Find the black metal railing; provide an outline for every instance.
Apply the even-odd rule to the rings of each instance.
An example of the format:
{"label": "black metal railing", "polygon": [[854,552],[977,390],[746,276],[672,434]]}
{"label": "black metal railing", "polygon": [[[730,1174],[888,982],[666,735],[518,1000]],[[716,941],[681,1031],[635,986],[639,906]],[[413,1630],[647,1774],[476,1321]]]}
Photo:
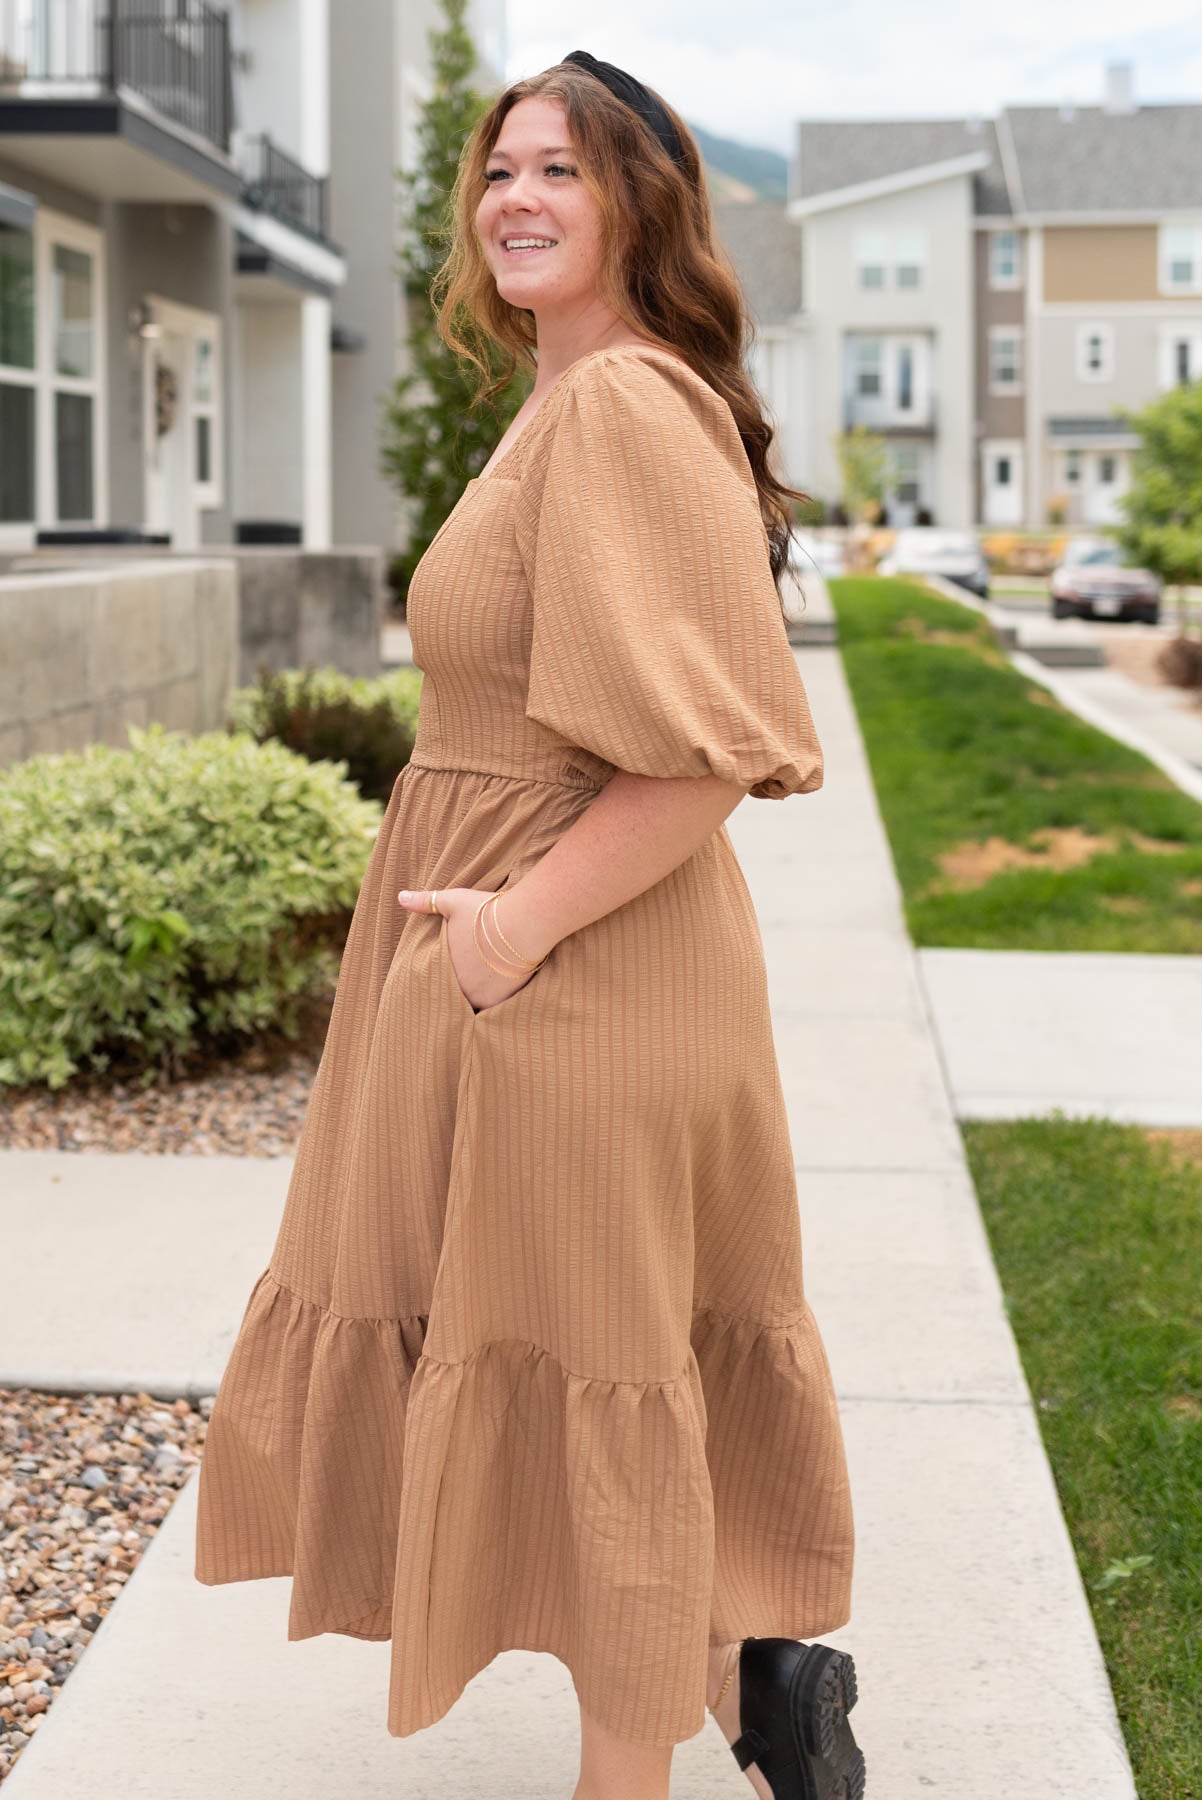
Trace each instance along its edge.
{"label": "black metal railing", "polygon": [[275,144],[267,133],[245,138],[241,165],[244,184],[243,197],[247,204],[265,210],[315,236],[326,238],[328,218],[328,180],[311,172]]}
{"label": "black metal railing", "polygon": [[97,84],[114,92],[122,88],[134,91],[162,115],[227,151],[233,112],[229,21],[226,12],[199,0],[133,0],[0,0],[0,100],[18,84],[23,93],[36,94],[39,87]]}

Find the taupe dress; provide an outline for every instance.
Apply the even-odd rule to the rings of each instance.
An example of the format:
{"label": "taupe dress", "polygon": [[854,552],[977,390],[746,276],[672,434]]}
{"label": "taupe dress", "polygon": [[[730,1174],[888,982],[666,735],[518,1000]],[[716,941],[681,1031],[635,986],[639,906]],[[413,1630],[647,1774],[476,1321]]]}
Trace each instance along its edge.
{"label": "taupe dress", "polygon": [[798,1200],[756,915],[725,825],[663,880],[558,943],[530,981],[502,1002],[475,1012],[449,962],[443,918],[403,910],[397,890],[515,882],[592,802],[616,767],[664,778],[716,773],[773,800],[820,787],[823,761],[771,574],[753,477],[729,406],[671,351],[629,344],[585,354],[568,368],[492,472],[470,484],[420,562],[408,602],[414,657],[424,673],[416,747],[393,790],[354,913],[328,1032],[273,1252],[250,1297],[210,1420],[200,1478],[195,1575],[206,1584],[290,1574],[289,1638],[332,1632],[391,1640],[387,1730],[403,1737],[441,1718],[473,1675],[507,1647],[539,1648],[563,1659],[585,1710],[626,1739],[676,1743],[703,1727],[707,1646],[752,1634],[811,1637],[848,1620],[853,1530],[840,1429],[824,1347],[803,1293]]}

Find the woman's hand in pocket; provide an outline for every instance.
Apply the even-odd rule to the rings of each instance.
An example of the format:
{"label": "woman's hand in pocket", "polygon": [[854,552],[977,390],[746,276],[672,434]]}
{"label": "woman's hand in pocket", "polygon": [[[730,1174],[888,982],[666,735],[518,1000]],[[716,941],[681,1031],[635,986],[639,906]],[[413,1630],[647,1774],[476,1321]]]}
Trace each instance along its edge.
{"label": "woman's hand in pocket", "polygon": [[[537,970],[499,974],[478,950],[474,930],[476,911],[496,890],[453,887],[434,890],[437,911],[445,920],[446,946],[454,977],[475,1011],[485,1010],[507,998],[526,985]],[[495,907],[489,906],[476,929],[492,962],[503,964],[513,961],[510,952],[501,942],[491,920]],[[429,913],[432,890],[403,890],[397,898],[406,910]],[[524,955],[539,956],[541,951],[522,947]]]}

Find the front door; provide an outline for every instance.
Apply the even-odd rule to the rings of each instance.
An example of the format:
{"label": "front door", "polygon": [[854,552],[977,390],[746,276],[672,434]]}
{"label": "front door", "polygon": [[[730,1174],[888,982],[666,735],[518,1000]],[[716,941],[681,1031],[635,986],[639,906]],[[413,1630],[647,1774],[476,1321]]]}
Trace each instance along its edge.
{"label": "front door", "polygon": [[147,343],[145,361],[146,401],[144,415],[146,529],[155,532],[169,532],[174,550],[194,550],[197,546],[197,526],[191,458],[190,399],[191,339],[183,334],[166,331]]}
{"label": "front door", "polygon": [[1017,527],[1023,522],[1023,476],[1022,447],[1020,443],[993,441],[983,445],[983,501],[984,523],[996,527]]}

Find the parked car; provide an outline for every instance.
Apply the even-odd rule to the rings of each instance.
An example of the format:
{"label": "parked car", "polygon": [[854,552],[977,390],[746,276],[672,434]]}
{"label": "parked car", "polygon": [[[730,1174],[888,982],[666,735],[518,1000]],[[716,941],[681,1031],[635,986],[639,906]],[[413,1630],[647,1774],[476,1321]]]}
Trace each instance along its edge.
{"label": "parked car", "polygon": [[989,569],[979,540],[974,533],[950,531],[935,528],[913,527],[899,531],[891,550],[878,564],[878,572],[884,575],[906,574],[939,575],[967,589],[982,599],[989,597]]}
{"label": "parked car", "polygon": [[842,544],[835,540],[821,537],[808,530],[794,529],[791,534],[790,560],[799,579],[803,581],[807,573],[815,569],[826,578],[843,576],[846,572],[846,562]]}
{"label": "parked car", "polygon": [[1137,619],[1153,625],[1160,621],[1161,583],[1153,572],[1127,563],[1118,544],[1110,538],[1082,535],[1069,539],[1061,563],[1053,570],[1050,580],[1050,607],[1053,618],[1079,617],[1117,619]]}

